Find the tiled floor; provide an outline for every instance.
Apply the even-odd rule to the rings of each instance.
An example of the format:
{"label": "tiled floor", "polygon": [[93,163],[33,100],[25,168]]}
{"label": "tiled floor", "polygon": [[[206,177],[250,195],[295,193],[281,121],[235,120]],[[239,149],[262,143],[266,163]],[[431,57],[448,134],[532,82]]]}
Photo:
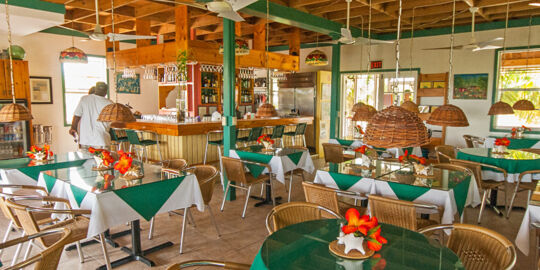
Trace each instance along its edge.
{"label": "tiled floor", "polygon": [[[148,255],[157,265],[154,269],[164,269],[168,265],[178,262],[195,259],[205,259],[226,260],[250,264],[257,253],[267,234],[265,226],[265,217],[271,209],[270,205],[254,208],[255,200],[250,200],[245,219],[240,218],[246,193],[238,192],[238,200],[230,202],[226,202],[224,212],[219,211],[222,198],[222,191],[221,186],[216,186],[211,206],[218,224],[222,237],[218,236],[209,218],[209,212],[199,212],[195,209],[192,210],[196,225],[187,225],[184,246],[184,254],[179,254],[180,230],[182,222],[182,217],[175,215],[161,214],[156,217],[154,237],[151,241],[147,239],[149,223],[141,220],[143,248],[148,248],[166,241],[172,241],[175,245],[165,249]],[[481,225],[501,233],[513,242],[520,226],[524,210],[513,211],[511,220],[496,215],[492,210],[486,209]],[[81,265],[76,251],[63,252],[59,269],[94,269],[104,262],[99,244],[83,248],[85,260]],[[518,251],[518,263],[516,269],[534,269],[532,260],[532,256],[527,257]],[[293,183],[293,200],[297,201],[304,200],[300,177]],[[473,209],[467,207],[465,223],[475,223],[479,207]],[[109,248],[109,255],[113,261],[126,255],[118,248]],[[116,269],[147,269],[145,265],[139,262],[133,262]],[[120,245],[130,246],[130,235],[116,239]],[[283,185],[275,185],[277,194],[286,198],[285,190]],[[0,232],[2,236],[7,225],[5,218],[0,217]],[[7,250],[2,256],[2,262],[7,262],[11,258],[12,250]],[[120,226],[111,230],[114,232],[128,229],[128,226]],[[521,193],[517,205],[523,205],[524,199]],[[254,193],[258,193],[258,187]]]}

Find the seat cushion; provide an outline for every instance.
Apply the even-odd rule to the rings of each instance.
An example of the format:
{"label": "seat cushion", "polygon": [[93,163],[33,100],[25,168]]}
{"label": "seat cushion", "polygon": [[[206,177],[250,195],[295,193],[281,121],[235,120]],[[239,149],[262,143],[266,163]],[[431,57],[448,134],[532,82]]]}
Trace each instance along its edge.
{"label": "seat cushion", "polygon": [[[70,242],[74,242],[82,240],[86,238],[88,230],[89,223],[89,219],[82,216],[78,216],[73,219],[69,219],[46,227],[42,227],[41,230],[45,230],[50,229],[67,227],[71,230],[71,234],[69,238]],[[43,237],[43,242],[47,247],[53,244],[60,239],[61,235],[53,235],[49,237]]]}

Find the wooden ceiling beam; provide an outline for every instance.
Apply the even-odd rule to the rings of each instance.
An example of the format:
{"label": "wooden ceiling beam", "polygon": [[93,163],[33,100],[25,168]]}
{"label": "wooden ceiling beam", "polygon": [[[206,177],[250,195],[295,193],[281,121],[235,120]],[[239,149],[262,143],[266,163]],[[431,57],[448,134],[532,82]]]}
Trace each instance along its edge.
{"label": "wooden ceiling beam", "polygon": [[[337,4],[331,4],[311,9],[310,13],[314,15],[316,15],[320,16],[327,13],[331,12],[342,11],[346,11],[347,7],[347,3],[339,3]],[[365,6],[363,4],[356,2],[352,2],[350,6],[351,8],[352,9],[361,7]]]}
{"label": "wooden ceiling beam", "polygon": [[172,10],[176,7],[163,4],[151,2],[147,2],[149,3],[139,7],[138,6],[135,10],[135,17],[137,18],[141,18],[162,12],[170,10]]}
{"label": "wooden ceiling beam", "polygon": [[291,7],[297,9],[300,7],[302,7],[310,5],[324,3],[328,1],[329,0],[289,0],[289,7]]}
{"label": "wooden ceiling beam", "polygon": [[202,27],[210,25],[215,25],[221,23],[222,23],[222,18],[218,17],[214,15],[203,15],[205,16],[201,16],[192,21],[191,26],[191,27],[196,28]]}

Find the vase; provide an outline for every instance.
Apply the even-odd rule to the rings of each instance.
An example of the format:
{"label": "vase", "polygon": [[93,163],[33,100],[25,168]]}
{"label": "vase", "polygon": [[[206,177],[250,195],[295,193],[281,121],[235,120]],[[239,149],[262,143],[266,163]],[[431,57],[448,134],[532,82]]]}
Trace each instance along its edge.
{"label": "vase", "polygon": [[522,128],[518,128],[516,132],[516,139],[522,139],[523,137],[524,129]]}
{"label": "vase", "polygon": [[497,145],[495,149],[497,153],[505,153],[507,149],[507,146],[503,145]]}

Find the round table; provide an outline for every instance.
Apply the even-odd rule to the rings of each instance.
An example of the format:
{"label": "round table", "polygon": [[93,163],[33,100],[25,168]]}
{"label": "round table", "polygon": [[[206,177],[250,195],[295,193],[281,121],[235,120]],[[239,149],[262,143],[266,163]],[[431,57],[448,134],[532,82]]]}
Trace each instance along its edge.
{"label": "round table", "polygon": [[[533,153],[524,151],[507,149],[507,154],[501,154],[493,153],[493,149],[489,148],[466,148],[464,149],[460,149],[457,155],[457,159],[467,160],[496,166],[507,171],[508,175],[507,182],[514,182],[518,180],[519,174],[525,171],[540,169],[540,155]],[[502,174],[491,170],[483,170],[484,177],[487,179],[491,179],[499,181],[503,181],[505,180]],[[523,180],[523,182],[530,182],[531,180],[530,175],[527,175]],[[534,179],[537,179],[540,175],[535,175]]]}
{"label": "round table", "polygon": [[266,238],[250,269],[367,269],[464,269],[457,255],[449,249],[428,239],[421,234],[403,228],[381,223],[381,235],[387,239],[388,243],[384,245],[381,250],[371,257],[365,260],[350,260],[338,257],[330,253],[328,246],[331,241],[335,240],[339,233],[340,224],[344,220],[330,219],[303,222],[288,226],[277,231]]}

